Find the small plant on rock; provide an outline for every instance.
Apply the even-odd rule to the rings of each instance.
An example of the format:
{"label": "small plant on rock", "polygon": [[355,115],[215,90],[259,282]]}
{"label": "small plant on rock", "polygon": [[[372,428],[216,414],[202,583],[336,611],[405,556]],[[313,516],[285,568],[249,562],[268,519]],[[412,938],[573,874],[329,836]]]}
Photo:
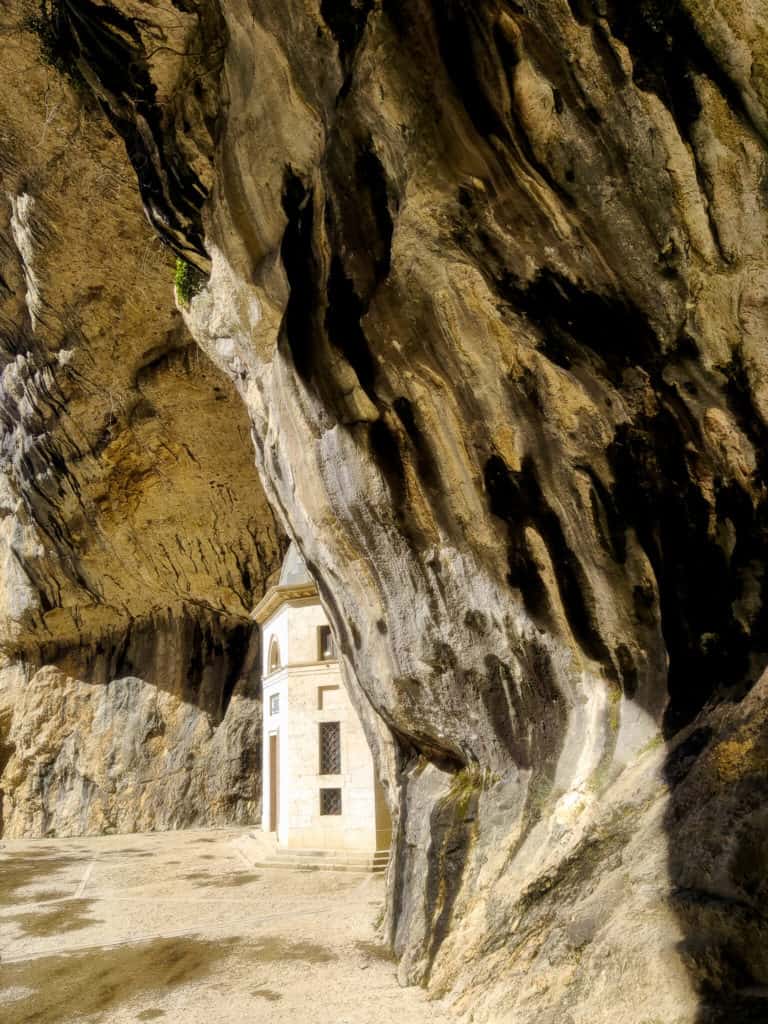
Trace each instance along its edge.
{"label": "small plant on rock", "polygon": [[206,277],[199,269],[182,257],[177,257],[175,272],[175,288],[177,299],[180,305],[187,307],[193,297],[199,293],[206,283]]}

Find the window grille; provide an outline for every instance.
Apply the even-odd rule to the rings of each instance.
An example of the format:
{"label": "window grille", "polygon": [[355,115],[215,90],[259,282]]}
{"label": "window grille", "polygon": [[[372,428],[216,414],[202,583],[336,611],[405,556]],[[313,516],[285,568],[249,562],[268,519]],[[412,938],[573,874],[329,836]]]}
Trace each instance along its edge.
{"label": "window grille", "polygon": [[337,788],[333,789],[320,789],[320,811],[321,815],[341,815],[342,811],[341,789]]}
{"label": "window grille", "polygon": [[319,660],[331,660],[336,657],[334,640],[329,626],[322,626],[318,628],[318,638]]}
{"label": "window grille", "polygon": [[340,722],[322,722],[320,726],[320,775],[332,775],[341,773]]}
{"label": "window grille", "polygon": [[280,702],[279,697],[281,696],[277,693],[270,695],[269,706],[270,715],[274,716],[279,713],[279,706]]}

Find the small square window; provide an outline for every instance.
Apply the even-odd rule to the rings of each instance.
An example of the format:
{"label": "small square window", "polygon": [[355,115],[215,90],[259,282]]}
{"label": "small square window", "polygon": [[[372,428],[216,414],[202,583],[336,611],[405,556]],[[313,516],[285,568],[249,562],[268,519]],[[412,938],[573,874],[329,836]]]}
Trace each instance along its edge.
{"label": "small square window", "polygon": [[270,695],[269,702],[269,712],[271,716],[278,715],[280,708],[280,697],[279,693],[275,693]]}
{"label": "small square window", "polygon": [[320,774],[326,775],[341,774],[340,722],[322,722],[319,727],[320,764],[319,769]]}
{"label": "small square window", "polygon": [[332,789],[320,789],[320,814],[325,816],[330,815],[341,815],[342,811],[341,789],[336,788]]}
{"label": "small square window", "polygon": [[322,626],[318,628],[318,646],[319,660],[334,660],[336,656],[334,639],[329,626]]}

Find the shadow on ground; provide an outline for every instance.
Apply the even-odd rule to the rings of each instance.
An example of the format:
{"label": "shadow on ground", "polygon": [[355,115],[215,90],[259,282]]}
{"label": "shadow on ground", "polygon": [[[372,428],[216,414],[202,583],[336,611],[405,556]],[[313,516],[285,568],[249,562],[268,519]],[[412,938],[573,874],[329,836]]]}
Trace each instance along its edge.
{"label": "shadow on ground", "polygon": [[[113,1012],[121,1006],[153,993],[165,998],[170,990],[206,979],[226,963],[229,971],[235,961],[239,968],[268,963],[302,962],[308,964],[324,964],[338,959],[334,952],[313,943],[288,941],[278,937],[266,936],[250,942],[236,937],[215,941],[204,940],[194,936],[177,938],[165,938],[134,944],[64,955],[46,956],[0,967],[0,987],[8,1000],[3,1015],[3,1024],[63,1024],[67,1021],[86,1020]],[[158,1009],[147,1009],[139,1020],[155,1019],[165,1012]],[[273,994],[262,989],[258,994],[269,1001]]]}

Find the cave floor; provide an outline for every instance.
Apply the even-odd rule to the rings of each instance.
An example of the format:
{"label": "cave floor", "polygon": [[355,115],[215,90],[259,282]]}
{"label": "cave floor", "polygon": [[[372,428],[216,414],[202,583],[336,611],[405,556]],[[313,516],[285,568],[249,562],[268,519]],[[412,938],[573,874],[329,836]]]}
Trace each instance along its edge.
{"label": "cave floor", "polygon": [[247,829],[220,829],[156,834],[0,842],[0,1019],[5,1024],[122,1024],[145,1021],[174,1024],[308,1021],[317,1024],[448,1024],[449,1016],[418,989],[398,987],[393,963],[375,940],[374,924],[381,911],[384,884],[381,877],[251,868],[237,845]]}

